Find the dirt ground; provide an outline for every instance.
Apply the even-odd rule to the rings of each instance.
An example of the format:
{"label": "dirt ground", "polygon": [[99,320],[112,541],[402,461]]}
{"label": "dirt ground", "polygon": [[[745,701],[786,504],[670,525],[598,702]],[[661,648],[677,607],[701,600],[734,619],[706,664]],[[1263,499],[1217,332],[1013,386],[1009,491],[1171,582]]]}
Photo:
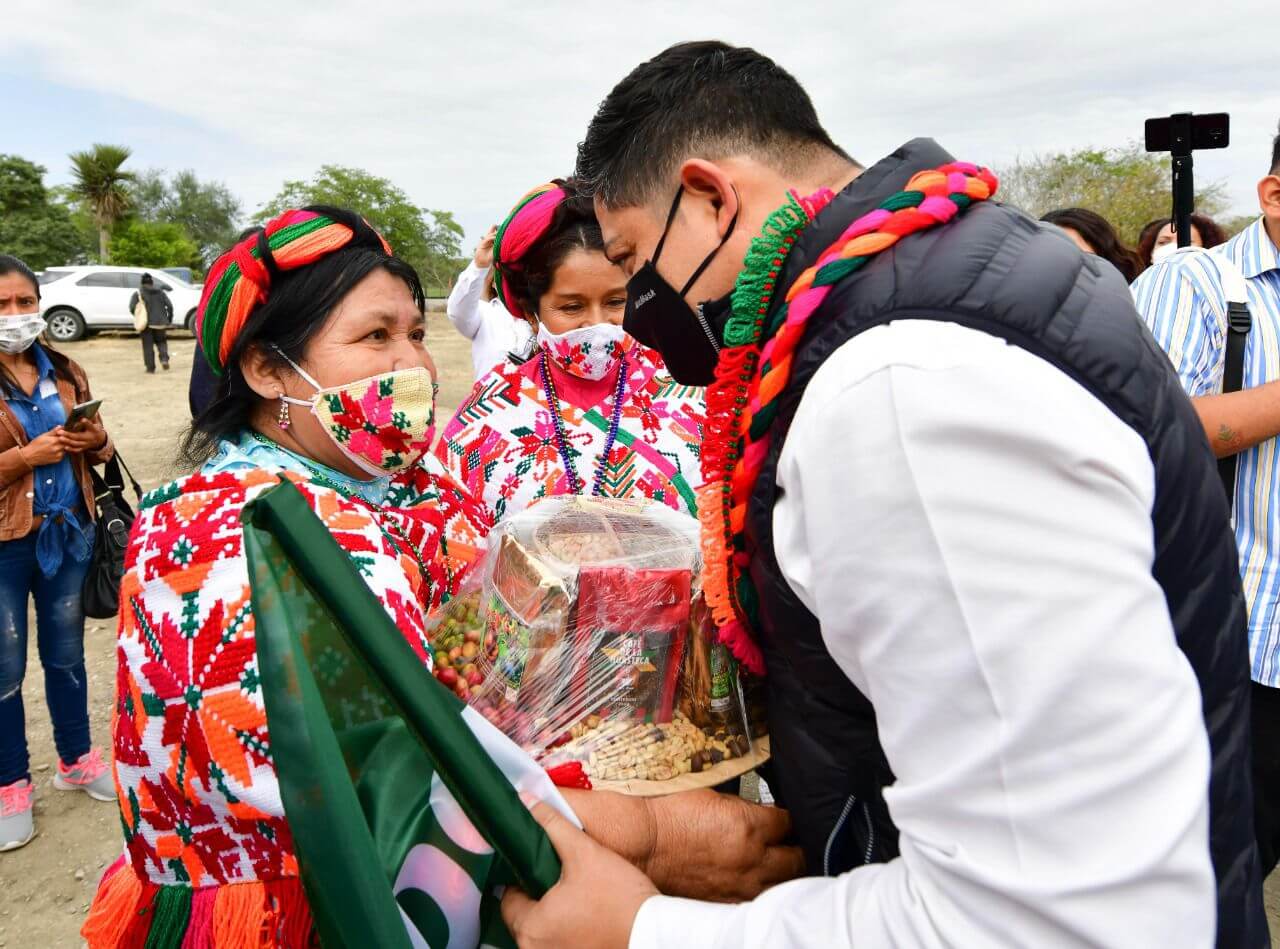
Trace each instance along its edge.
{"label": "dirt ground", "polygon": [[[35,949],[80,946],[78,932],[102,870],[121,853],[122,842],[116,806],[95,802],[82,794],[61,793],[51,787],[55,757],[32,620],[31,650],[24,692],[33,775],[37,788],[35,802],[36,838],[23,849],[0,855],[0,945]],[[194,347],[191,337],[176,333],[171,340],[172,371],[148,376],[143,371],[139,342],[133,335],[104,335],[62,348],[86,369],[95,397],[104,399],[103,416],[124,458],[147,491],[181,473],[175,462],[177,440],[188,421],[187,387]],[[114,685],[114,621],[90,621],[86,628],[86,653],[93,741],[110,752],[110,714]],[[428,341],[440,372],[440,425],[449,417],[471,387],[469,347],[439,314],[432,314]],[[1280,934],[1280,875],[1272,877],[1266,895],[1273,932]]]}

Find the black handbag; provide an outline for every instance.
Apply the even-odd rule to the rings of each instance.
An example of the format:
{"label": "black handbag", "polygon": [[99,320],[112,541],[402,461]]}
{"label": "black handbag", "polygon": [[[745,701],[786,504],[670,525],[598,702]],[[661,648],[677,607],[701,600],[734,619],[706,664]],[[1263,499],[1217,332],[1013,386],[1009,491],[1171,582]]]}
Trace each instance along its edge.
{"label": "black handbag", "polygon": [[93,484],[97,516],[93,549],[82,589],[82,602],[84,613],[91,618],[106,619],[117,614],[120,588],[130,531],[135,515],[124,494],[126,472],[137,500],[141,501],[141,489],[117,452],[103,466],[105,478],[90,465],[89,469]]}

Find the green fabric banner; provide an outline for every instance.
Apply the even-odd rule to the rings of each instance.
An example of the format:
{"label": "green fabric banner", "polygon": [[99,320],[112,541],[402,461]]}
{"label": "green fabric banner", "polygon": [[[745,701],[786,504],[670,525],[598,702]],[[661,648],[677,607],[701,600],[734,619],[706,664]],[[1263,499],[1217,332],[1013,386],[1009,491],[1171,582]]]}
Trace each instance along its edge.
{"label": "green fabric banner", "polygon": [[535,762],[437,682],[410,647],[349,558],[291,483],[283,482],[255,499],[244,511],[244,543],[249,565],[258,654],[273,759],[301,873],[318,931],[325,946],[432,947],[512,946],[499,914],[494,886],[513,881],[539,897],[559,879],[560,864],[550,843],[521,800],[517,788],[568,811],[566,804]]}

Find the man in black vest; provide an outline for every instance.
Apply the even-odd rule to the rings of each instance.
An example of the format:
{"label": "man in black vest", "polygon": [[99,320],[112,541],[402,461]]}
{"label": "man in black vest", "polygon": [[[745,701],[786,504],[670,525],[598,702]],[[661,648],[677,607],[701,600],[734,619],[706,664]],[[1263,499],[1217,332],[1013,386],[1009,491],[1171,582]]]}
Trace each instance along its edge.
{"label": "man in black vest", "polygon": [[[986,200],[990,180],[927,140],[915,140],[865,171],[826,135],[804,90],[780,67],[754,51],[717,43],[680,44],[637,68],[607,96],[579,149],[577,176],[595,194],[608,254],[631,274],[627,327],[642,342],[661,350],[675,379],[710,389],[706,458],[743,460],[723,495],[724,538],[716,514],[710,536],[737,552],[722,620],[736,653],[766,667],[777,798],[789,811],[812,874],[733,907],[660,896],[638,871],[539,808],[538,814],[564,860],[563,879],[537,904],[515,890],[503,908],[521,946],[843,947],[844,945],[1261,946],[1268,944],[1253,840],[1247,747],[1248,669],[1235,551],[1211,453],[1167,360],[1137,318],[1122,279],[1111,269],[1019,212]],[[716,492],[699,496],[719,512]]]}

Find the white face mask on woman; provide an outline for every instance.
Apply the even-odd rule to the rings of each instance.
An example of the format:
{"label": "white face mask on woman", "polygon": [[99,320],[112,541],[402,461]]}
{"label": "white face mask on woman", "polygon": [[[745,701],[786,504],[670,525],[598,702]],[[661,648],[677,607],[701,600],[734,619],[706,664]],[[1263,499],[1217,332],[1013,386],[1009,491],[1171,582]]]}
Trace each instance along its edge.
{"label": "white face mask on woman", "polygon": [[25,352],[46,328],[46,322],[38,312],[6,316],[0,316],[0,352],[13,355]]}

